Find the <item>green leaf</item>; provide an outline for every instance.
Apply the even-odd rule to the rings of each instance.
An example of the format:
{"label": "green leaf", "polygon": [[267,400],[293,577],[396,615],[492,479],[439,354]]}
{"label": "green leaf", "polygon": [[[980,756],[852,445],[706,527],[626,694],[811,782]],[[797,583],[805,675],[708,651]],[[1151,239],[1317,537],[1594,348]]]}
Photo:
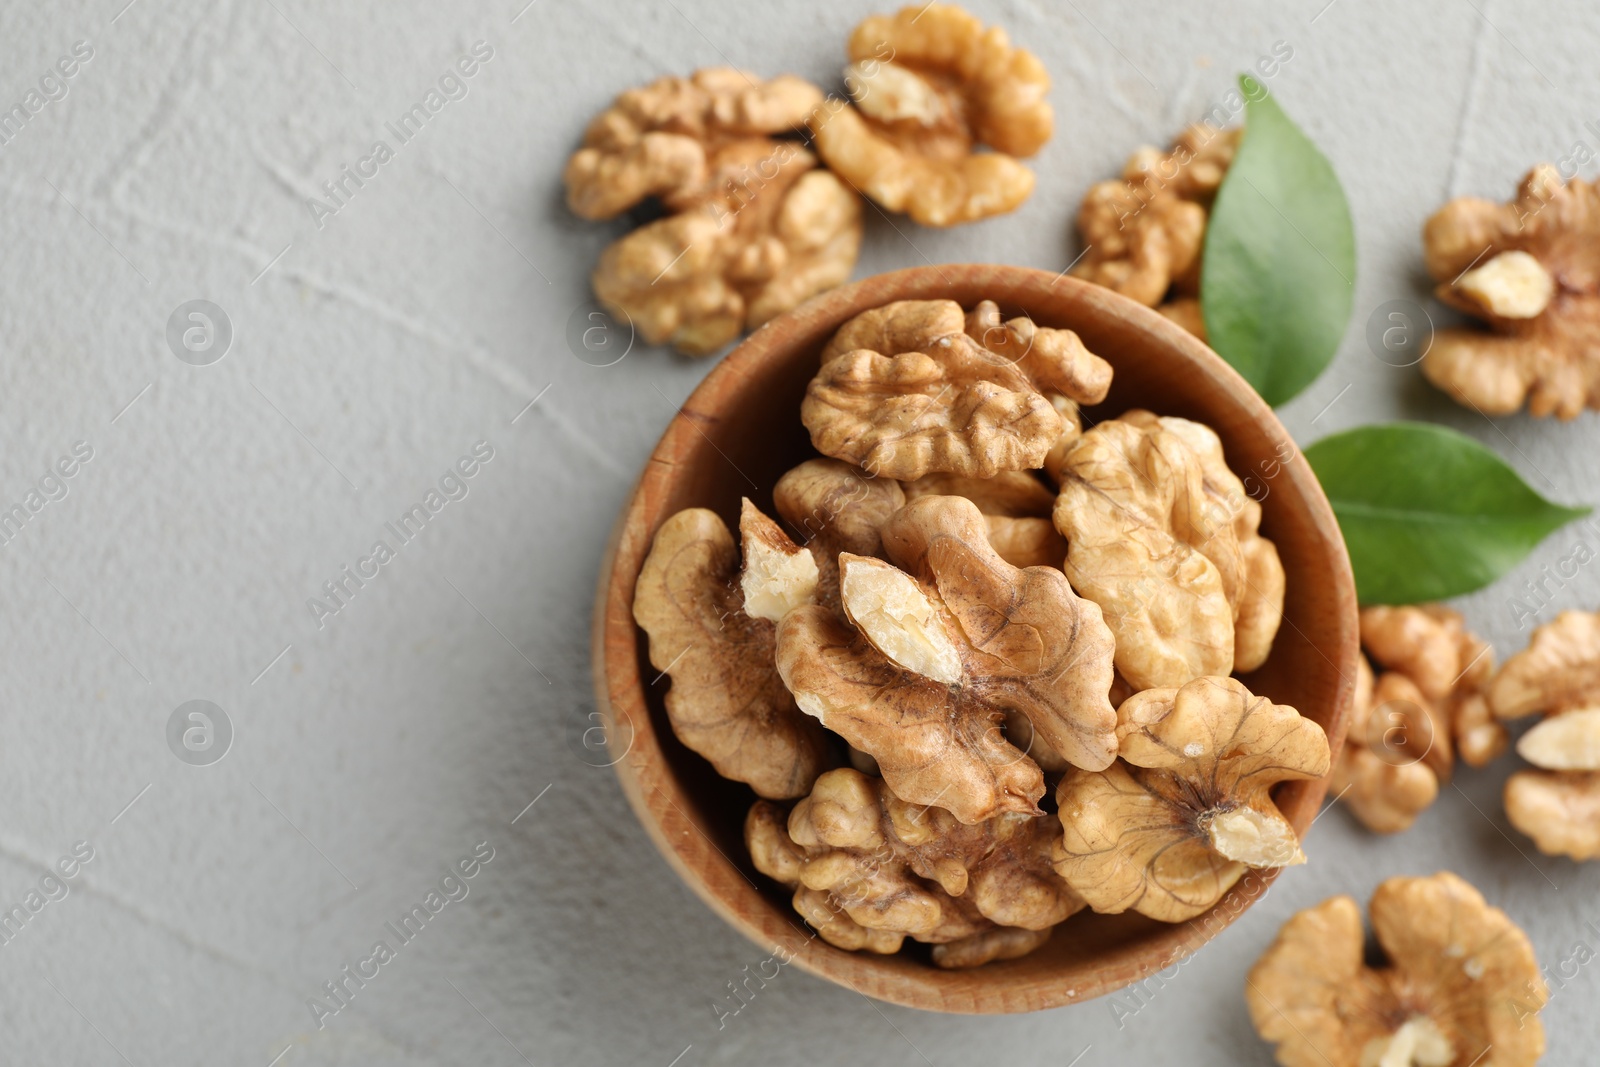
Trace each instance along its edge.
{"label": "green leaf", "polygon": [[1339,521],[1354,569],[1359,601],[1364,604],[1413,604],[1467,593],[1491,583],[1520,561],[1548,534],[1591,510],[1551,504],[1532,489],[1497,454],[1465,435],[1440,427],[1412,421],[1352,429],[1317,441],[1303,453],[1317,475]]}
{"label": "green leaf", "polygon": [[1200,301],[1210,344],[1274,407],[1287,401],[1311,383],[1334,357],[1352,312],[1356,268],[1353,225],[1344,192],[1329,162],[1254,79],[1242,74],[1239,82],[1248,102],[1243,140],[1218,192],[1210,217],[1203,252]]}

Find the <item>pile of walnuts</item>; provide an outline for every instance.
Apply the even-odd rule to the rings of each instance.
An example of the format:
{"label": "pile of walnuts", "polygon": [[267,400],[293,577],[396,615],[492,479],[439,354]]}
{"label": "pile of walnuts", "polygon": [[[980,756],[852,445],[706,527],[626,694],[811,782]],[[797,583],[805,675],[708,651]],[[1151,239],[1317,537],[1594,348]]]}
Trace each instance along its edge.
{"label": "pile of walnuts", "polygon": [[633,615],[648,635],[650,661],[672,680],[665,707],[676,735],[725,777],[748,784],[760,798],[746,817],[746,840],[755,868],[793,892],[794,909],[828,942],[843,949],[895,953],[907,938],[929,944],[937,965],[962,968],[1030,952],[1080,909],[1182,922],[1211,908],[1247,871],[1305,862],[1297,834],[1272,801],[1275,784],[1329,773],[1329,743],[1320,726],[1229,677],[1266,660],[1282,618],[1285,571],[1215,433],[1196,422],[1134,410],[1084,430],[1079,408],[1105,400],[1113,371],[1072,332],[1004,316],[994,303],[902,301],[857,314],[828,341],[799,413],[820,455],[783,474],[771,493],[776,519],[746,498],[735,537],[713,511],[688,508],[662,524],[637,582]]}
{"label": "pile of walnuts", "polygon": [[649,344],[669,343],[685,354],[705,355],[850,277],[863,239],[860,194],[925,226],[948,226],[1013,211],[1032,193],[1034,176],[1018,159],[1039,152],[1053,131],[1048,76],[1036,58],[955,5],[931,4],[864,20],[850,35],[844,79],[851,99],[826,98],[821,88],[790,74],[767,81],[733,68],[704,69],[688,77],[668,76],[624,93],[591,122],[564,175],[569,208],[584,219],[609,220],[652,200],[666,212],[609,245],[591,276],[595,296],[612,312],[627,319]]}

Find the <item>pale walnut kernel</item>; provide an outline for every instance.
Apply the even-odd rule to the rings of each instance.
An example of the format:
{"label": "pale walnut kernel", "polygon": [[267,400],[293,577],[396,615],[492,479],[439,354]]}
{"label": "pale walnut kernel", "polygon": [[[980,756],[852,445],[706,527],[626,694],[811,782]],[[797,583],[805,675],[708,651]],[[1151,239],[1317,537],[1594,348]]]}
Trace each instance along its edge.
{"label": "pale walnut kernel", "polygon": [[1532,839],[1540,851],[1548,855],[1564,855],[1580,862],[1600,858],[1600,772],[1521,770],[1511,775],[1504,788],[1504,803],[1507,816],[1512,825]]}
{"label": "pale walnut kernel", "polygon": [[816,600],[837,613],[842,611],[839,595],[839,557],[842,552],[860,556],[882,555],[881,527],[906,501],[899,483],[890,478],[875,478],[851,464],[835,459],[819,458],[803,462],[780,477],[773,490],[774,507],[813,556],[819,572]]}
{"label": "pale walnut kernel", "polygon": [[742,501],[741,522],[741,548],[744,561],[740,581],[745,613],[753,618],[777,622],[791,610],[814,601],[818,582],[818,567],[811,554],[793,543],[775,522],[763,514],[747,498]]}
{"label": "pale walnut kernel", "polygon": [[[1410,827],[1420,813],[1437,800],[1441,779],[1423,758],[1433,740],[1432,719],[1419,709],[1426,699],[1408,678],[1394,672],[1387,673],[1385,691],[1378,694],[1365,656],[1358,658],[1358,676],[1348,730],[1330,781],[1329,789],[1368,829],[1378,833],[1397,833]],[[1421,743],[1421,748],[1407,749],[1406,742]]]}
{"label": "pale walnut kernel", "polygon": [[968,336],[960,306],[948,300],[893,303],[848,321],[823,353],[826,361],[807,389],[800,416],[821,453],[851,462],[874,474],[909,481],[935,471],[989,479],[1001,471],[1037,469],[1063,432],[1063,421],[1046,394],[1058,394],[1083,403],[1097,403],[1110,385],[1110,367],[1085,349],[1072,331],[1036,327],[1029,319],[1005,322],[996,352]]}
{"label": "pale walnut kernel", "polygon": [[[1117,639],[1116,667],[1137,690],[1178,685],[1197,677],[1229,674],[1234,668],[1234,608],[1227,594],[1239,591],[1242,565],[1232,521],[1214,521],[1206,491],[1206,465],[1181,436],[1162,424],[1114,418],[1101,423],[1078,438],[1064,456],[1054,521],[1070,545],[1064,569],[1075,589],[1098,604]],[[1226,579],[1212,556],[1230,568]]]}
{"label": "pale walnut kernel", "polygon": [[569,159],[564,176],[569,207],[586,219],[609,219],[651,197],[659,197],[674,212],[694,206],[718,192],[712,156],[732,143],[753,140],[764,144],[766,135],[798,130],[823,98],[820,89],[789,74],[765,82],[727,67],[701,70],[689,78],[670,76],[625,92],[589,124],[582,147]]}
{"label": "pale walnut kernel", "polygon": [[[828,745],[824,731],[798,708],[774,668],[775,623],[747,614],[737,552],[728,529],[713,511],[697,508],[676,512],[659,529],[635,587],[633,615],[649,637],[650,662],[672,679],[664,703],[674,732],[687,747],[705,757],[721,776],[746,783],[761,797],[784,798],[804,795],[828,761]],[[744,523],[746,538],[761,539],[772,532],[757,526],[764,517],[747,506]]]}
{"label": "pale walnut kernel", "polygon": [[1549,995],[1527,936],[1502,912],[1489,906],[1474,888],[1452,873],[1442,872],[1427,878],[1392,878],[1380,885],[1370,903],[1371,922],[1385,961],[1372,967],[1366,962],[1360,909],[1350,896],[1336,896],[1292,916],[1249,974],[1244,993],[1253,1025],[1263,1039],[1276,1045],[1276,1060],[1283,1067],[1461,1067],[1492,1062],[1500,1067],[1530,1067],[1546,1047],[1538,1015]]}
{"label": "pale walnut kernel", "polygon": [[1148,145],[1133,153],[1118,179],[1097,183],[1088,191],[1078,213],[1078,228],[1086,250],[1071,273],[1155,308],[1204,340],[1205,330],[1198,302],[1200,262],[1209,209],[1239,143],[1241,130],[1221,130],[1199,123],[1184,130],[1166,154]]}
{"label": "pale walnut kernel", "polygon": [[902,508],[881,531],[888,562],[847,555],[841,557],[844,621],[823,607],[800,608],[778,626],[777,668],[801,708],[876,760],[890,789],[910,803],[942,805],[964,822],[978,822],[1005,811],[1036,815],[1045,788],[1039,766],[1008,742],[997,725],[1006,710],[1021,710],[1050,749],[1081,766],[1104,767],[1115,757],[1115,715],[1106,697],[1111,681],[1112,639],[1093,604],[1076,598],[1060,570],[1011,567],[989,545],[982,516],[971,502],[957,497],[925,497]]}
{"label": "pale walnut kernel", "polygon": [[[845,81],[854,104],[819,107],[809,119],[816,145],[827,165],[857,189],[890,211],[904,212],[921,225],[947,226],[1013,211],[1033,191],[1034,175],[1014,158],[1034,155],[1049,138],[1053,124],[1046,71],[1032,54],[1012,47],[1003,29],[985,29],[977,19],[953,4],[904,8],[893,17],[873,16],[861,23],[850,37]],[[993,151],[975,152],[977,145],[988,145]]]}
{"label": "pale walnut kernel", "polygon": [[1600,211],[1600,188],[1578,178],[1564,184],[1555,168],[1543,163],[1525,175],[1515,200],[1505,205],[1468,197],[1454,199],[1428,220],[1423,232],[1426,263],[1442,301],[1483,320],[1487,329],[1454,328],[1439,330],[1421,365],[1426,377],[1452,397],[1489,415],[1510,414],[1526,405],[1531,414],[1570,420],[1586,408],[1600,408]]}
{"label": "pale walnut kernel", "polygon": [[1053,862],[1061,876],[1095,911],[1119,913],[1130,909],[1163,922],[1182,922],[1207,910],[1250,868],[1279,867],[1305,862],[1296,833],[1273,802],[1269,790],[1280,781],[1321,778],[1329,770],[1328,740],[1319,726],[1292,709],[1255,696],[1231,678],[1200,678],[1178,688],[1150,689],[1132,696],[1118,709],[1119,760],[1102,772],[1069,769],[1056,792],[1064,835]]}
{"label": "pale walnut kernel", "polygon": [[991,959],[1021,954],[1023,944],[1043,944],[1044,937],[973,940],[985,934],[1011,928],[1044,934],[1084,905],[1051,870],[1047,854],[1059,828],[1054,818],[1006,814],[975,824],[964,824],[944,809],[907,804],[892,794],[882,781],[848,768],[825,773],[780,826],[778,808],[760,801],[746,819],[746,841],[758,870],[797,890],[794,906],[810,919],[820,903],[831,915],[818,929],[824,939],[845,948],[872,948],[861,931],[875,931],[897,946],[904,935],[928,943],[958,946],[936,960],[941,966],[973,966]]}
{"label": "pale walnut kernel", "polygon": [[1527,649],[1508,658],[1489,686],[1488,696],[1491,709],[1500,719],[1514,719],[1537,713],[1554,713],[1600,700],[1600,612],[1563,611],[1553,620],[1536,628]]}

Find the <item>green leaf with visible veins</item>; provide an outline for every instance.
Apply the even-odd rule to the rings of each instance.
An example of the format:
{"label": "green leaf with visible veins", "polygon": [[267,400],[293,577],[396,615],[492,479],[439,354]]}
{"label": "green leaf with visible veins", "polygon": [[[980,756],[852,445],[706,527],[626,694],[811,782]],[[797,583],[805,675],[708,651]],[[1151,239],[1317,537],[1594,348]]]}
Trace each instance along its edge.
{"label": "green leaf with visible veins", "polygon": [[1493,451],[1455,431],[1423,423],[1401,422],[1358,428],[1324,438],[1304,450],[1337,516],[1353,565],[1359,601],[1364,604],[1414,604],[1463,594],[1488,585],[1524,558],[1543,538],[1564,524],[1589,514],[1590,509],[1565,507],[1545,500]]}
{"label": "green leaf with visible veins", "polygon": [[1208,223],[1203,252],[1200,301],[1209,342],[1273,407],[1286,402],[1307,387],[1331,361],[1345,332],[1353,304],[1355,272],[1354,231],[1346,198],[1331,164],[1254,79],[1241,74],[1240,83],[1248,102],[1242,142],[1219,190]]}

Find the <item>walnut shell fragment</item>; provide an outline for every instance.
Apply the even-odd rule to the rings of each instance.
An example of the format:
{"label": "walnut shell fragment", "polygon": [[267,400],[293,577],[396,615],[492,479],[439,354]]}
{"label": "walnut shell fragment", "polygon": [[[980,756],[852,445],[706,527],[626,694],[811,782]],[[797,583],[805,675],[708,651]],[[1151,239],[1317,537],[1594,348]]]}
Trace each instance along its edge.
{"label": "walnut shell fragment", "polygon": [[1265,661],[1281,620],[1285,577],[1274,546],[1259,535],[1260,507],[1227,468],[1217,436],[1202,424],[1136,410],[1095,426],[1073,442],[1060,462],[1060,492],[1053,519],[1070,546],[1064,569],[1075,588],[1100,605],[1117,639],[1117,668],[1136,689],[1180,685],[1193,678],[1255,668]]}
{"label": "walnut shell fragment", "polygon": [[1056,792],[1064,835],[1054,860],[1058,873],[1095,911],[1119,913],[1130,909],[1160,921],[1181,922],[1208,910],[1250,868],[1281,867],[1305,862],[1296,833],[1274,804],[1269,790],[1280,781],[1321,778],[1329,769],[1329,747],[1323,729],[1291,708],[1254,695],[1231,678],[1200,678],[1177,688],[1150,689],[1130,697],[1118,710],[1119,761],[1104,771],[1068,770]]}
{"label": "walnut shell fragment", "polygon": [[[890,211],[904,212],[921,225],[948,226],[1013,211],[1029,196],[1035,176],[1014,157],[1032,156],[1048,141],[1053,124],[1048,75],[1033,54],[1012,47],[1003,29],[985,29],[976,18],[952,4],[906,7],[892,17],[872,16],[856,27],[849,41],[845,82],[854,103],[818,108],[809,119],[817,148],[827,165],[854,187]],[[973,151],[981,143],[994,151]]]}
{"label": "walnut shell fragment", "polygon": [[824,364],[808,387],[800,415],[818,451],[855,464],[876,475],[911,481],[936,471],[987,479],[1002,471],[1037,469],[1063,432],[1064,422],[1047,394],[1056,394],[1079,403],[1096,403],[1104,397],[1111,380],[1110,366],[1086,349],[1073,331],[1038,327],[1025,318],[1005,322],[995,351],[967,335],[963,310],[951,300],[898,302],[867,312],[846,323],[824,352]]}
{"label": "walnut shell fragment", "polygon": [[1360,907],[1349,896],[1336,896],[1291,917],[1247,977],[1245,997],[1254,1027],[1264,1040],[1276,1044],[1276,1061],[1284,1067],[1454,1067],[1492,1063],[1499,1067],[1529,1067],[1544,1053],[1545,1041],[1538,1015],[1549,995],[1528,938],[1503,912],[1488,905],[1476,889],[1454,874],[1441,872],[1430,877],[1389,878],[1376,889],[1369,908],[1374,933],[1386,961],[1377,967],[1366,964]]}
{"label": "walnut shell fragment", "polygon": [[815,588],[816,570],[809,557],[746,500],[741,525],[746,551],[743,571],[729,530],[715,513],[698,507],[677,512],[660,527],[636,584],[633,611],[636,622],[649,635],[650,663],[672,679],[664,703],[674,732],[685,745],[707,759],[721,776],[746,783],[762,797],[787,798],[804,795],[829,761],[825,732],[797,707],[774,667],[775,626],[772,618],[780,608],[808,602],[807,586]]}
{"label": "walnut shell fragment", "polygon": [[1513,826],[1531,838],[1543,853],[1585,860],[1600,858],[1600,613],[1566,611],[1535,629],[1528,648],[1509,658],[1488,687],[1488,702],[1495,715],[1505,720],[1542,712],[1546,717],[1518,740],[1517,753],[1538,769],[1517,771],[1507,781],[1504,792],[1505,811]]}
{"label": "walnut shell fragment", "polygon": [[[783,822],[777,806],[760,801],[746,819],[746,838],[757,869],[807,895],[806,906],[815,911],[818,893],[835,917],[818,929],[823,938],[844,948],[895,952],[904,936],[929,943],[957,945],[940,965],[970,967],[1044,938],[995,938],[973,941],[980,935],[1011,928],[1043,934],[1084,906],[1051,869],[1047,857],[1059,827],[1053,818],[1006,813],[976,824],[964,824],[943,808],[907,804],[895,796],[882,781],[847,767],[823,774]],[[856,928],[881,935],[873,942],[857,933]]]}
{"label": "walnut shell fragment", "polygon": [[1487,329],[1452,328],[1438,331],[1420,366],[1428,379],[1458,401],[1489,415],[1511,414],[1526,405],[1531,415],[1571,420],[1586,408],[1600,408],[1600,224],[1600,187],[1576,178],[1564,184],[1555,167],[1543,163],[1527,172],[1513,201],[1504,205],[1469,196],[1452,200],[1426,222],[1423,235],[1426,262],[1440,300],[1482,320]]}
{"label": "walnut shell fragment", "polygon": [[881,532],[888,562],[846,554],[840,558],[842,599],[847,622],[816,605],[786,615],[778,629],[777,668],[801,708],[877,761],[887,786],[910,803],[942,806],[970,824],[1006,811],[1036,815],[1045,788],[1039,766],[1005,740],[998,725],[1006,710],[1021,711],[1050,749],[1081,767],[1104,768],[1116,755],[1115,717],[1106,695],[1112,681],[1112,641],[1097,608],[1075,596],[1061,572],[1047,568],[1016,569],[1000,558],[988,541],[983,517],[972,502],[956,497],[924,497],[899,510]]}
{"label": "walnut shell fragment", "polygon": [[1076,224],[1086,249],[1071,273],[1158,310],[1204,340],[1206,335],[1198,301],[1201,255],[1210,207],[1235,153],[1243,131],[1239,129],[1220,130],[1207,124],[1195,124],[1183,130],[1167,153],[1147,144],[1130,156],[1119,178],[1093,184],[1081,204]]}

